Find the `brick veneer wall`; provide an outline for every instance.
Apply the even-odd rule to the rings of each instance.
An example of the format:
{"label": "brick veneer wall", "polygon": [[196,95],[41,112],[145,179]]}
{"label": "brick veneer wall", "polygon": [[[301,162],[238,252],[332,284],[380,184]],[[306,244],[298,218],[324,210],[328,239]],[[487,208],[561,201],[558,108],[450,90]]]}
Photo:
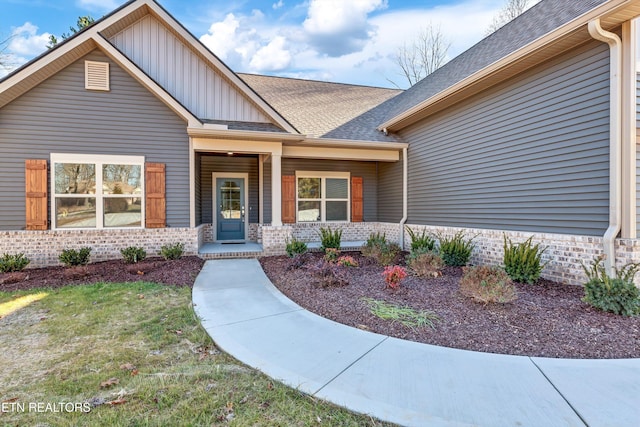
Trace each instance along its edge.
{"label": "brick veneer wall", "polygon": [[181,242],[185,245],[184,250],[184,255],[197,255],[199,246],[204,239],[203,226],[195,228],[130,229],[77,230],[17,231],[0,231],[0,254],[8,253],[12,254],[23,253],[31,260],[30,268],[42,267],[60,264],[58,257],[63,249],[79,249],[83,247],[92,247],[91,262],[101,261],[121,258],[120,250],[129,246],[140,246],[144,248],[149,256],[159,256],[162,245],[173,244]]}
{"label": "brick veneer wall", "polygon": [[[261,236],[259,233],[259,229],[260,225],[255,223],[250,223],[248,231],[248,237],[247,235],[249,241],[260,242]],[[215,236],[213,224],[204,224],[200,226],[203,227],[204,232],[203,233],[204,242],[212,242],[216,241]]]}
{"label": "brick veneer wall", "polygon": [[[540,243],[542,247],[548,247],[542,257],[543,262],[547,262],[542,273],[542,277],[565,284],[581,285],[587,280],[580,263],[590,265],[593,259],[603,253],[603,243],[601,237],[509,231],[478,229],[466,229],[446,227],[414,225],[406,224],[413,230],[419,233],[423,230],[433,234],[441,234],[450,237],[462,229],[467,237],[476,236],[473,240],[475,244],[471,260],[472,264],[502,265],[504,252],[504,233],[514,243],[521,243],[533,235],[533,244]],[[630,262],[640,262],[640,239],[616,239],[616,264],[620,266]],[[405,228],[405,248],[409,248],[410,240]],[[636,276],[636,283],[640,285],[640,278]]]}

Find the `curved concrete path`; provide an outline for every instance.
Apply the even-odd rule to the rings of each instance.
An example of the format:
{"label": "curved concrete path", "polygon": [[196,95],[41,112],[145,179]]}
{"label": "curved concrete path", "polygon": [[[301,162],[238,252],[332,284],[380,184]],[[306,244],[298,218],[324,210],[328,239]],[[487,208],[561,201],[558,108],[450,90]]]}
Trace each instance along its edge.
{"label": "curved concrete path", "polygon": [[501,355],[452,349],[411,342],[371,333],[339,324],[313,314],[290,301],[271,284],[256,260],[237,259],[207,261],[193,287],[193,303],[203,326],[219,347],[239,360],[292,387],[360,413],[369,414],[379,419],[407,426],[596,426],[635,427],[640,425],[640,359],[608,360],[570,360]]}

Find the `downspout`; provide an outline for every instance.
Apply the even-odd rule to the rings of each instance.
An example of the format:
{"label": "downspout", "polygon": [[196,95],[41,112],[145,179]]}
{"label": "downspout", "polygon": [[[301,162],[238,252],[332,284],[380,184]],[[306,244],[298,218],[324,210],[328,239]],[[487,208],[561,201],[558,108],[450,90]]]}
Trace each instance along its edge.
{"label": "downspout", "polygon": [[407,155],[408,151],[407,147],[404,147],[402,152],[403,162],[403,184],[402,182],[403,190],[403,214],[402,218],[399,223],[400,231],[400,236],[399,243],[400,247],[404,250],[404,224],[406,223],[408,216],[408,162]]}
{"label": "downspout", "polygon": [[621,134],[622,72],[622,46],[620,37],[616,34],[603,29],[598,18],[588,23],[589,34],[595,39],[608,44],[610,49],[610,148],[609,152],[610,158],[610,170],[609,179],[610,183],[609,212],[609,225],[603,237],[604,252],[606,256],[605,263],[606,272],[610,276],[614,276],[615,258],[615,240],[621,229],[622,204],[621,199],[622,194],[621,183],[621,156],[622,146]]}

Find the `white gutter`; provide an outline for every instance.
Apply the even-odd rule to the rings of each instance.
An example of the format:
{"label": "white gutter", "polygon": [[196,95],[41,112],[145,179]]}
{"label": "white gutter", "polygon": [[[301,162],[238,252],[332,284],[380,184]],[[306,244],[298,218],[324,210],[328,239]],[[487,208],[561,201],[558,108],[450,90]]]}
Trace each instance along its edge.
{"label": "white gutter", "polygon": [[610,49],[610,169],[609,226],[603,237],[604,252],[606,256],[605,263],[606,272],[610,276],[614,276],[615,258],[615,240],[621,229],[622,204],[621,171],[622,134],[621,115],[622,93],[622,49],[620,37],[614,33],[603,30],[599,19],[594,19],[588,23],[589,34],[595,39],[608,44]]}
{"label": "white gutter", "polygon": [[403,161],[403,201],[403,216],[399,223],[400,233],[399,245],[404,251],[404,224],[406,223],[408,216],[408,163],[407,154],[408,150],[405,146],[402,151]]}

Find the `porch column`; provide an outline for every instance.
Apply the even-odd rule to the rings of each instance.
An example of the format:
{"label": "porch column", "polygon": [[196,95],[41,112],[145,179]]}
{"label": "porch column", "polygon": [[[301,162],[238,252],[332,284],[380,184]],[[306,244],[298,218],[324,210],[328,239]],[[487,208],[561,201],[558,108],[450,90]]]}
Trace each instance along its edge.
{"label": "porch column", "polygon": [[623,60],[622,77],[623,81],[622,96],[622,151],[621,156],[622,160],[621,179],[622,191],[621,238],[637,238],[636,182],[636,151],[637,147],[636,134],[636,84],[637,80],[636,69],[636,21],[626,21],[622,26],[622,52]]}
{"label": "porch column", "polygon": [[264,155],[260,154],[258,157],[258,168],[259,190],[259,223],[264,225],[264,210],[263,212],[264,206]]}
{"label": "porch column", "polygon": [[271,157],[272,167],[272,183],[271,181],[272,189],[272,215],[271,226],[282,226],[281,209],[282,202],[281,193],[281,185],[282,181],[281,166],[281,154],[272,153]]}

